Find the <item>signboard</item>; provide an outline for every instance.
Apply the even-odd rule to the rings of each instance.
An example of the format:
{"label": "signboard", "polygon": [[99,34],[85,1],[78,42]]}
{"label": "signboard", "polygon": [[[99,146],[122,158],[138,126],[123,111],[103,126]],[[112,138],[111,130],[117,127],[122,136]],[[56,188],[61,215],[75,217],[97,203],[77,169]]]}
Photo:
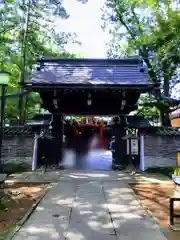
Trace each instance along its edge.
{"label": "signboard", "polygon": [[130,140],[131,142],[131,154],[134,155],[138,155],[139,153],[138,149],[139,151],[138,140],[139,139],[132,139]]}

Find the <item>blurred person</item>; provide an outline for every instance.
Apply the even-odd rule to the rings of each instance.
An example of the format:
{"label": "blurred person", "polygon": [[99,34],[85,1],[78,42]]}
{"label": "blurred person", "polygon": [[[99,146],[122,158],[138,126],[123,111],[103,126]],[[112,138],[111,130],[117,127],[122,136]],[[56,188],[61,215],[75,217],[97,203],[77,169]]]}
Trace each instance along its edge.
{"label": "blurred person", "polygon": [[74,134],[73,128],[70,122],[71,121],[66,121],[66,123],[64,129],[64,133],[66,137],[66,148],[69,149],[72,147],[72,142]]}
{"label": "blurred person", "polygon": [[85,160],[85,156],[87,155],[88,151],[88,147],[87,138],[86,140],[82,133],[83,132],[79,132],[75,137],[74,140],[74,144],[73,148],[75,153],[75,166],[79,168],[82,168],[84,164]]}
{"label": "blurred person", "polygon": [[95,149],[97,146],[98,142],[99,138],[98,140],[98,134],[96,133],[94,133],[91,138],[90,140],[89,147],[91,149]]}

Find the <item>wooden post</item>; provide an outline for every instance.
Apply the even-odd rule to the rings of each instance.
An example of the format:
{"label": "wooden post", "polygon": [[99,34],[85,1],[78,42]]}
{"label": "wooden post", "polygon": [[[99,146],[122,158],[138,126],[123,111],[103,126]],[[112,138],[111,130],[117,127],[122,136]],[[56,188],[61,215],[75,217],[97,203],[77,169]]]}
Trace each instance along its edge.
{"label": "wooden post", "polygon": [[126,142],[123,138],[126,134],[126,125],[125,116],[121,116],[120,118],[120,122],[119,123],[115,123],[113,127],[115,139],[115,160],[113,164],[116,166],[112,166],[116,168],[121,168],[126,166],[128,164],[127,159],[127,153],[126,155],[127,148],[126,143],[127,145],[127,140]]}
{"label": "wooden post", "polygon": [[60,115],[60,132],[59,130],[60,135],[59,138],[60,142],[59,140],[60,151],[59,164],[61,164],[63,159],[64,153],[64,120],[63,115]]}
{"label": "wooden post", "polygon": [[52,129],[52,136],[54,137],[53,142],[54,145],[52,149],[54,149],[54,152],[51,154],[54,154],[54,160],[55,164],[59,165],[62,161],[63,155],[63,131],[64,133],[63,124],[63,117],[62,115],[58,115],[54,114],[53,116]]}

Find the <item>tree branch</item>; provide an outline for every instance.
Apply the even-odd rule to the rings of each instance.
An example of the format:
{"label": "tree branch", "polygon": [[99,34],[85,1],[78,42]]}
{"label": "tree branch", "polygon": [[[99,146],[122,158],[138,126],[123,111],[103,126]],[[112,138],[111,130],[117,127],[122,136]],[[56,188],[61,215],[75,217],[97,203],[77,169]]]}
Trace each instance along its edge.
{"label": "tree branch", "polygon": [[[155,72],[154,72],[151,64],[148,57],[148,51],[147,51],[145,46],[142,46],[142,50],[141,48],[139,48],[139,52],[140,54],[143,58],[147,65],[148,69],[148,71],[151,77],[153,82],[157,82],[157,78]],[[122,16],[119,12],[117,15],[119,19],[119,20],[121,23],[126,29],[130,36],[131,36],[132,40],[136,40],[136,36],[133,31],[131,31],[130,27],[127,25]]]}
{"label": "tree branch", "polygon": [[4,29],[1,31],[0,30],[0,35],[5,33],[9,31],[14,29],[16,27],[14,26],[9,26],[8,28]]}

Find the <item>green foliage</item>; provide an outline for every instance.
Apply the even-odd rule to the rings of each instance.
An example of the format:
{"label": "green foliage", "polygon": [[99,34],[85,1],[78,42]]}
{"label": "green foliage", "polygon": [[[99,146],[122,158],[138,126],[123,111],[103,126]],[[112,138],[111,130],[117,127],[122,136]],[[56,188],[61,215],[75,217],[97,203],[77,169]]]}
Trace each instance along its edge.
{"label": "green foliage", "polygon": [[156,100],[155,102],[153,96],[149,95],[141,95],[139,100],[137,112],[138,115],[143,116],[147,119],[150,120],[158,119],[159,117],[159,111],[157,106],[156,105]]}
{"label": "green foliage", "polygon": [[22,164],[14,163],[6,163],[6,165],[5,163],[3,167],[4,171],[5,172],[7,172],[5,173],[9,175],[12,174],[17,173],[21,173],[29,170],[31,166],[29,164],[21,163]]}
{"label": "green foliage", "polygon": [[151,167],[153,168],[149,168],[145,171],[148,173],[157,174],[162,174],[166,176],[167,176],[172,179],[172,175],[174,172],[176,168],[174,167]]}
{"label": "green foliage", "polygon": [[[172,79],[176,76],[180,61],[179,42],[180,44],[180,10],[172,10],[172,1],[148,0],[106,0],[106,4],[103,17],[106,25],[110,24],[112,39],[109,45],[108,54],[109,57],[124,57],[137,55],[143,58],[148,68],[148,71],[152,82],[157,83],[161,83],[162,87],[160,90],[155,92],[156,100],[156,107],[159,109],[163,126],[170,123],[168,115],[170,104],[163,100],[163,96],[169,97],[171,93]],[[172,85],[176,84],[176,80]]]}
{"label": "green foliage", "polygon": [[[53,22],[56,17],[67,19],[69,15],[63,6],[63,0],[48,0],[40,1],[32,0],[14,1],[13,0],[1,5],[0,10],[0,61],[1,69],[4,69],[11,73],[10,83],[6,90],[6,94],[12,94],[20,91],[19,81],[22,81],[30,75],[37,58],[44,56],[52,56],[61,58],[68,57],[76,57],[76,56],[65,51],[64,46],[70,41],[75,41],[76,35],[75,33],[66,33],[56,30]],[[24,109],[24,117],[31,118],[38,111],[38,107],[40,104],[40,97],[36,94],[29,94],[22,102],[22,106]],[[19,98],[8,98],[6,102],[6,118],[19,118],[19,112],[18,108],[19,102]]]}
{"label": "green foliage", "polygon": [[6,208],[6,204],[4,203],[3,199],[0,199],[0,211],[4,211]]}

